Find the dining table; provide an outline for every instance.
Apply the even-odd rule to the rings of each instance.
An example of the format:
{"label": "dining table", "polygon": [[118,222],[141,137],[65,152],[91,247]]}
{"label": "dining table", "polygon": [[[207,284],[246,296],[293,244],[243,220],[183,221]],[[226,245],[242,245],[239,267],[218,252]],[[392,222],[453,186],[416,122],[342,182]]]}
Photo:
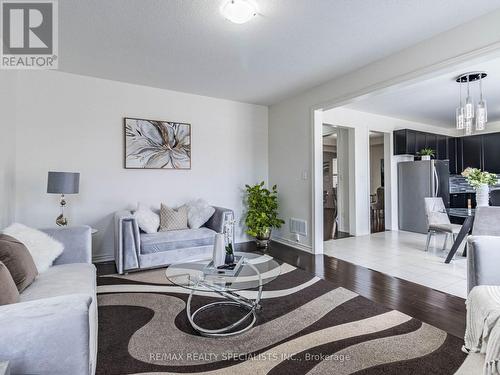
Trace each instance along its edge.
{"label": "dining table", "polygon": [[474,221],[475,209],[461,208],[448,208],[447,211],[449,217],[463,218],[464,221],[460,230],[453,244],[451,249],[446,258],[445,263],[449,264],[458,250],[464,239],[469,234],[472,229]]}

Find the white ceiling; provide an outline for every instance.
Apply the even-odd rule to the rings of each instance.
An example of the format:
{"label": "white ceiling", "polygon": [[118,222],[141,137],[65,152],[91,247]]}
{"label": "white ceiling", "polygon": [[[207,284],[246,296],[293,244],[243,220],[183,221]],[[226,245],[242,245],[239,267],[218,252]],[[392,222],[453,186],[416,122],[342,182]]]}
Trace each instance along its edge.
{"label": "white ceiling", "polygon": [[[356,110],[438,126],[451,128],[455,126],[455,110],[459,102],[459,84],[454,81],[462,73],[473,71],[485,71],[488,75],[483,81],[483,91],[488,107],[488,122],[500,121],[500,58],[483,63],[469,66],[460,70],[415,84],[401,89],[395,89],[386,93],[370,97],[346,106]],[[479,84],[471,84],[471,93],[476,102],[479,97]],[[466,85],[462,85],[462,92],[465,97]]]}
{"label": "white ceiling", "polygon": [[220,8],[227,0],[61,0],[59,4],[60,70],[75,73],[169,89],[260,104],[271,104],[337,76],[356,69],[500,7],[500,0],[313,0],[256,0],[261,14],[244,25],[233,24],[221,17]]}

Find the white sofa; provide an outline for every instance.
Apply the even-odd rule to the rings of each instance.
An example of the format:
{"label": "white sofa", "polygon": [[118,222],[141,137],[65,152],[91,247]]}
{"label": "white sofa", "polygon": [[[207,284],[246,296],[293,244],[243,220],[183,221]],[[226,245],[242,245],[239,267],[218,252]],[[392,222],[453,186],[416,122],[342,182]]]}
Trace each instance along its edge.
{"label": "white sofa", "polygon": [[225,225],[234,219],[234,212],[228,208],[214,207],[215,211],[211,218],[199,229],[187,229],[147,234],[140,230],[136,219],[131,211],[120,211],[115,213],[115,260],[117,271],[121,274],[132,271],[163,266],[181,261],[192,260],[197,260],[210,257],[213,251],[213,244],[216,233],[222,233]]}
{"label": "white sofa", "polygon": [[19,303],[0,306],[0,361],[9,361],[11,374],[59,374],[86,375],[95,373],[97,350],[97,310],[96,287],[96,268],[91,262],[91,228],[86,226],[43,230],[64,244],[64,251],[55,261],[53,266],[39,275],[31,285],[21,293]]}

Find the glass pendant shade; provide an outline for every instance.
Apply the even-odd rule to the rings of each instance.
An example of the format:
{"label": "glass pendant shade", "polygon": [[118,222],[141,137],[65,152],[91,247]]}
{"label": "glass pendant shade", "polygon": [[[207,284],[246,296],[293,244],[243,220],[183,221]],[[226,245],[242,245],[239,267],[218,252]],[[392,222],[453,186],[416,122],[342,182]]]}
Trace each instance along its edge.
{"label": "glass pendant shade", "polygon": [[468,96],[465,103],[464,112],[465,119],[473,119],[474,115],[474,106],[472,100],[470,96]]}
{"label": "glass pendant shade", "polygon": [[464,108],[461,106],[460,106],[456,108],[456,128],[460,130],[464,129],[464,120],[465,122],[464,115]]}
{"label": "glass pendant shade", "polygon": [[472,135],[473,127],[473,120],[471,119],[466,119],[465,122],[465,135]]}
{"label": "glass pendant shade", "polygon": [[486,102],[482,99],[478,104],[476,110],[476,130],[480,131],[485,129],[485,127],[487,120],[487,111]]}

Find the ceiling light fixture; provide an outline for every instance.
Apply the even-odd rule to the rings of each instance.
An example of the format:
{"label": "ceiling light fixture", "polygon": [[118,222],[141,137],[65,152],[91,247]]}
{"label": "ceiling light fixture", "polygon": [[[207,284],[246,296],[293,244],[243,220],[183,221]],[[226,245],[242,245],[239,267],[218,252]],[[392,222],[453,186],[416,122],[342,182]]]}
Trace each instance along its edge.
{"label": "ceiling light fixture", "polygon": [[247,22],[255,16],[257,15],[257,9],[256,5],[252,2],[248,0],[230,0],[223,6],[222,11],[223,16],[230,21],[237,24],[242,24]]}
{"label": "ceiling light fixture", "polygon": [[[459,99],[459,105],[456,109],[456,128],[460,130],[465,129],[465,135],[472,135],[474,126],[476,131],[484,130],[487,122],[487,109],[486,102],[483,98],[482,81],[488,74],[485,72],[468,72],[457,77],[456,82],[460,84]],[[479,81],[479,85],[480,99],[476,106],[474,106],[474,101],[470,93],[470,83]],[[467,94],[464,103],[462,99],[462,84],[467,83]]]}

